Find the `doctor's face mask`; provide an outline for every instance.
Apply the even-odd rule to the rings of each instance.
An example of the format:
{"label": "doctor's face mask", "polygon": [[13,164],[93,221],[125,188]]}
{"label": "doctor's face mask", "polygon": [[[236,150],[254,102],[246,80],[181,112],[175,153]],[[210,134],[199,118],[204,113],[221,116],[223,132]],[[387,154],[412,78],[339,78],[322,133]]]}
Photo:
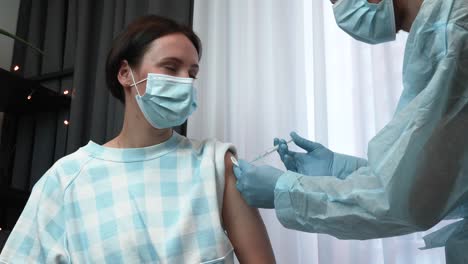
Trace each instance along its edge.
{"label": "doctor's face mask", "polygon": [[370,44],[377,44],[385,42],[396,40],[396,27],[393,0],[381,0],[380,3],[369,3],[368,0],[337,0],[333,7],[336,22],[340,28],[357,40]]}

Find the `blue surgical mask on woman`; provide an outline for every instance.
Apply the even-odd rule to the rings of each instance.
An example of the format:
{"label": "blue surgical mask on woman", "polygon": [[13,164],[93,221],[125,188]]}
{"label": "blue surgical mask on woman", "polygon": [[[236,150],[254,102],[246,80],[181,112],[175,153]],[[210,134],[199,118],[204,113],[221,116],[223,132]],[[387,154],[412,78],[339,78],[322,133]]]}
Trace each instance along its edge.
{"label": "blue surgical mask on woman", "polygon": [[379,3],[369,3],[368,0],[339,0],[333,7],[336,23],[337,21],[338,26],[354,38],[360,41],[370,44],[377,44],[390,41],[395,40],[396,36],[396,26],[394,13],[393,0],[383,0]]}
{"label": "blue surgical mask on woman", "polygon": [[[194,87],[192,78],[184,78],[152,73],[148,73],[147,78],[135,82],[132,70],[130,70],[133,84],[137,91],[136,100],[139,107],[148,122],[154,127],[160,129],[178,126],[184,123],[197,107],[196,98],[196,92]],[[146,91],[144,95],[140,95],[137,84],[146,81]]]}

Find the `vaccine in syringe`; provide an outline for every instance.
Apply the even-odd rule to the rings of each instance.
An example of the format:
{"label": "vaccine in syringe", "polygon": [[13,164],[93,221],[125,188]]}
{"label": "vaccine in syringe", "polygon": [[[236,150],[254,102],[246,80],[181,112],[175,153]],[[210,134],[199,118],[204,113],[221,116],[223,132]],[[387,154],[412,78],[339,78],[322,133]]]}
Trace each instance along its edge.
{"label": "vaccine in syringe", "polygon": [[[249,162],[252,163],[253,163],[266,157],[273,153],[278,149],[280,145],[278,143],[278,145],[266,151],[262,154],[261,154],[251,161]],[[291,138],[290,140],[286,142],[287,145],[293,141]]]}

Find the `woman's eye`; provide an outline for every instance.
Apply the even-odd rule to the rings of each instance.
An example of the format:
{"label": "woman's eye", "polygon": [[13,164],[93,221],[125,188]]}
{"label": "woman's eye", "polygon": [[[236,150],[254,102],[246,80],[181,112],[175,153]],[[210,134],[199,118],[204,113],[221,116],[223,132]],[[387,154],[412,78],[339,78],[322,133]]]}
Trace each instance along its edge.
{"label": "woman's eye", "polygon": [[165,69],[171,71],[171,72],[175,72],[177,70],[176,67],[172,66],[164,66]]}

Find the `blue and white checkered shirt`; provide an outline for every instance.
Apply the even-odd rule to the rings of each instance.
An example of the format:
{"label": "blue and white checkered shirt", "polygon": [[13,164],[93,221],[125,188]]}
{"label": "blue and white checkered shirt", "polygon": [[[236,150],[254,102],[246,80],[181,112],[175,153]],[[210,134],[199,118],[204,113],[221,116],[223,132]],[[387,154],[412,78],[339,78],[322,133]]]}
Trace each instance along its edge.
{"label": "blue and white checkered shirt", "polygon": [[104,147],[91,142],[74,153],[59,160],[35,185],[30,198],[21,216],[11,234],[0,256],[0,262],[11,263],[215,263],[233,263],[232,246],[222,227],[221,212],[224,188],[224,157],[227,150],[235,152],[234,146],[211,140],[200,142],[192,141],[175,133],[167,142],[150,147],[133,149],[120,149]]}

